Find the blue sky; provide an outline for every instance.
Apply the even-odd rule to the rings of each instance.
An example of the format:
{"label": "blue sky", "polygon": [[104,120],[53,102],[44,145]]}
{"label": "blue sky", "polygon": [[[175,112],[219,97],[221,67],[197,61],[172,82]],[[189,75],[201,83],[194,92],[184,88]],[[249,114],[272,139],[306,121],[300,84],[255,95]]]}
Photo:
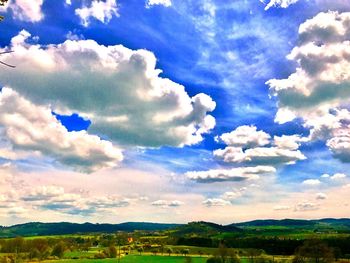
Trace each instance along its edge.
{"label": "blue sky", "polygon": [[180,222],[203,220],[228,223],[259,218],[299,218],[348,217],[345,198],[349,193],[350,144],[349,77],[350,4],[345,0],[237,0],[233,1],[195,0],[70,0],[53,1],[47,0],[10,0],[0,10],[5,19],[0,23],[0,47],[2,52],[14,51],[1,56],[2,61],[17,67],[12,69],[2,65],[0,71],[0,174],[4,183],[0,188],[0,224],[34,221],[48,221],[101,222],[143,221]]}

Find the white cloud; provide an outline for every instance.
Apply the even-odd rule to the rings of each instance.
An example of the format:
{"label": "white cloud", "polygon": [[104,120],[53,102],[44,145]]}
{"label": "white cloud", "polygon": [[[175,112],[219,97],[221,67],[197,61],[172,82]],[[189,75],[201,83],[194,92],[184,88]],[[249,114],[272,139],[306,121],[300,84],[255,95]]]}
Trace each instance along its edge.
{"label": "white cloud", "polygon": [[227,200],[235,200],[241,197],[242,197],[242,196],[246,190],[245,186],[244,188],[240,189],[241,190],[235,191],[225,192],[221,197],[222,199]]}
{"label": "white cloud", "polygon": [[329,178],[331,176],[328,174],[325,174],[321,175],[321,178]]}
{"label": "white cloud", "polygon": [[241,148],[227,147],[223,150],[219,149],[214,151],[214,156],[218,158],[222,159],[226,162],[231,163],[248,163],[252,165],[269,165],[276,166],[282,164],[293,164],[297,161],[307,159],[299,150],[297,151],[285,149],[280,149],[276,147],[261,147],[244,150],[244,152]]}
{"label": "white cloud", "polygon": [[155,5],[161,5],[166,7],[170,7],[172,4],[171,0],[147,0],[146,5],[147,8],[151,7]]}
{"label": "white cloud", "polygon": [[52,115],[51,110],[47,107],[35,105],[22,97],[16,92],[8,88],[3,88],[0,94],[0,126],[3,126],[7,139],[12,143],[13,147],[28,151],[36,151],[54,158],[61,163],[72,167],[78,170],[86,172],[92,172],[101,168],[115,166],[122,161],[123,156],[120,150],[112,145],[109,141],[105,141],[94,135],[89,135],[86,131],[72,132],[68,132],[66,128]]}
{"label": "white cloud", "polygon": [[107,196],[109,197],[104,197],[92,198],[92,199],[87,201],[86,204],[90,207],[94,208],[95,209],[106,209],[111,208],[124,207],[129,205],[130,204],[130,200],[126,198],[121,198],[123,199],[113,196]]}
{"label": "white cloud", "polygon": [[278,211],[284,211],[289,210],[292,208],[290,206],[280,205],[276,206],[273,208],[273,210]]}
{"label": "white cloud", "polygon": [[327,141],[327,145],[330,149],[335,157],[344,162],[350,162],[350,129],[348,126],[346,129],[342,129],[337,131],[334,135],[335,137],[332,138]]}
{"label": "white cloud", "polygon": [[0,12],[6,11],[10,9],[12,10],[14,17],[15,18],[23,21],[34,22],[32,23],[37,22],[43,19],[44,15],[43,16],[42,10],[43,0],[9,0],[7,4],[4,5],[6,6],[0,7]]}
{"label": "white cloud", "polygon": [[340,180],[345,178],[348,176],[346,174],[338,173],[335,174],[329,178],[332,180]]}
{"label": "white cloud", "polygon": [[187,178],[202,183],[222,182],[225,181],[241,182],[246,181],[255,180],[259,179],[259,175],[268,174],[274,173],[277,170],[273,167],[269,166],[257,166],[255,167],[242,167],[230,169],[209,170],[207,171],[192,171],[186,173]]}
{"label": "white cloud", "polygon": [[302,183],[303,185],[312,186],[316,186],[321,184],[321,181],[317,179],[306,179],[308,180],[304,180]]}
{"label": "white cloud", "polygon": [[286,79],[271,79],[267,83],[270,87],[271,93],[278,98],[278,102],[279,110],[276,117],[276,121],[283,122],[283,118],[277,118],[283,112],[290,112],[289,116],[299,117],[304,120],[304,126],[311,129],[310,140],[324,140],[336,158],[344,162],[350,162],[350,135],[349,128],[350,113],[348,110],[348,103],[350,96],[350,89],[348,88],[350,84],[350,62],[349,41],[348,37],[350,30],[350,13],[329,12],[325,13],[321,13],[301,24],[299,28],[299,45],[295,47],[287,57],[289,59],[298,63],[297,70]]}
{"label": "white cloud", "polygon": [[9,215],[20,216],[20,217],[26,215],[28,213],[28,209],[22,207],[16,206],[18,207],[13,207],[9,208],[7,212],[8,212]]}
{"label": "white cloud", "polygon": [[[305,141],[305,138],[302,138],[298,135],[275,137],[272,143],[270,140],[271,136],[263,131],[257,131],[256,126],[241,126],[230,133],[226,133],[218,137],[229,146],[223,149],[218,149],[213,152],[214,156],[228,163],[247,163],[252,166],[257,165],[268,165],[277,166],[283,164],[293,164],[297,161],[307,159],[298,149],[301,142]],[[260,146],[266,146],[264,147],[258,147]]]}
{"label": "white cloud", "polygon": [[327,195],[323,193],[317,193],[316,196],[316,200],[323,200],[327,199]]}
{"label": "white cloud", "polygon": [[221,199],[215,198],[211,198],[213,199],[206,199],[206,200],[202,202],[202,204],[208,207],[217,206],[224,206],[232,204],[228,201]]}
{"label": "white cloud", "polygon": [[[274,7],[286,8],[293,4],[294,4],[300,0],[270,0],[270,1],[265,7],[265,9],[266,11],[271,8]],[[264,0],[261,0],[259,1],[265,3]]]}
{"label": "white cloud", "polygon": [[68,192],[63,187],[55,186],[39,186],[30,190],[23,194],[21,198],[27,205],[29,204],[33,207],[38,209],[50,211],[57,211],[61,213],[74,215],[81,214],[89,215],[97,213],[108,212],[112,211],[117,208],[129,206],[130,204],[130,200],[126,198],[121,198],[114,196],[91,196]]}
{"label": "white cloud", "polygon": [[82,23],[85,27],[89,26],[92,17],[106,24],[107,23],[114,17],[112,16],[119,16],[118,11],[117,0],[106,0],[102,1],[98,0],[91,0],[91,2],[89,6],[84,6],[81,8],[75,10],[75,12],[81,19]]}
{"label": "white cloud", "polygon": [[25,42],[31,35],[23,30],[19,35],[13,38],[11,48],[14,52],[3,57],[4,62],[9,61],[17,66],[16,71],[2,70],[0,76],[4,85],[12,88],[36,104],[51,105],[53,111],[62,114],[76,112],[82,116],[90,119],[92,123],[88,132],[105,136],[111,140],[120,144],[149,147],[170,146],[181,146],[195,144],[203,140],[202,134],[209,132],[215,125],[215,119],[206,113],[213,111],[216,105],[210,97],[202,93],[191,97],[185,92],[185,87],[168,79],[159,77],[161,70],[156,69],[156,59],[153,53],[145,50],[131,50],[120,45],[112,46],[103,46],[92,40],[68,40],[62,44],[45,46],[29,44]]}
{"label": "white cloud", "polygon": [[296,150],[299,148],[301,142],[306,142],[309,140],[306,138],[302,137],[299,135],[294,135],[286,136],[288,135],[283,135],[281,136],[274,136],[274,139],[273,144],[278,147],[277,148],[281,149]]}
{"label": "white cloud", "polygon": [[178,207],[183,205],[184,203],[184,202],[176,200],[172,201],[160,200],[158,200],[151,203],[152,207],[153,206],[165,208],[172,207]]}
{"label": "white cloud", "polygon": [[317,204],[315,204],[311,202],[306,201],[304,202],[298,203],[295,207],[294,211],[314,211],[319,209],[319,205]]}
{"label": "white cloud", "polygon": [[244,126],[240,126],[234,130],[229,133],[225,133],[218,137],[227,145],[237,147],[243,147],[247,148],[250,147],[263,146],[269,144],[269,139],[270,141],[271,136],[263,131],[258,131],[256,127],[255,126],[251,126],[243,125]]}
{"label": "white cloud", "polygon": [[40,186],[35,189],[31,190],[31,192],[21,198],[25,201],[43,201],[48,200],[55,197],[62,196],[64,193],[64,188],[55,186]]}

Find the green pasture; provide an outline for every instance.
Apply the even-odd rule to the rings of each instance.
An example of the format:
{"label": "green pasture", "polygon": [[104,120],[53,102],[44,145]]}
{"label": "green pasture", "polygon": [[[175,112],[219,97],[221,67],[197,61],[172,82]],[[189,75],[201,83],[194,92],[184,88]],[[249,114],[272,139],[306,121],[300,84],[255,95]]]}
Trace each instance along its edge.
{"label": "green pasture", "polygon": [[[181,263],[185,262],[186,257],[178,256],[165,256],[135,255],[129,255],[131,256],[126,256],[121,258],[120,261],[122,263]],[[65,259],[61,260],[49,261],[44,261],[42,262],[49,263],[91,263],[95,262],[106,263],[114,263],[118,262],[118,259],[99,259],[101,260],[95,259]],[[206,262],[206,258],[202,257],[191,257],[192,261],[192,263],[204,263]]]}

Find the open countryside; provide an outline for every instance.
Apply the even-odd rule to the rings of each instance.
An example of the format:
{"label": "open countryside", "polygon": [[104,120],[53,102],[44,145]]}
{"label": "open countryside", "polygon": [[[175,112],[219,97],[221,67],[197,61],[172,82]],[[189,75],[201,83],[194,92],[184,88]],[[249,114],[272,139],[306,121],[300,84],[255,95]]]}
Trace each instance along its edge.
{"label": "open countryside", "polygon": [[[147,262],[166,262],[170,263],[185,262],[202,263],[209,262],[240,262],[247,263],[260,262],[323,262],[327,263],[335,261],[346,262],[350,260],[350,219],[324,219],[311,221],[303,220],[263,220],[234,224],[225,226],[206,222],[194,222],[183,225],[134,223],[115,225],[74,224],[60,223],[49,224],[39,223],[31,223],[2,229],[0,235],[8,235],[0,240],[2,262],[79,262],[83,263],[92,262]],[[90,229],[96,231],[103,228],[106,233],[98,232],[75,233],[79,228]],[[66,234],[57,235],[57,229]],[[24,237],[11,237],[19,234],[24,234]],[[34,232],[38,233],[33,236]]]}

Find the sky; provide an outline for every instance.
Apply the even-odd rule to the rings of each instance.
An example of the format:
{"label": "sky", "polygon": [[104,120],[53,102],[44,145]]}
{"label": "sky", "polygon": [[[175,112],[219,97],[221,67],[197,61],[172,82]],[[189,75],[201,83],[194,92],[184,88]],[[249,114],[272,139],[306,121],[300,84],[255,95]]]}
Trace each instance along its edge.
{"label": "sky", "polygon": [[184,223],[203,220],[224,224],[259,219],[349,217],[350,179],[350,2],[345,0],[82,0],[9,0],[0,10],[5,18],[0,24],[0,61],[14,67],[0,64],[0,225],[9,225],[34,221],[49,222],[101,222],[115,223],[137,221]]}

